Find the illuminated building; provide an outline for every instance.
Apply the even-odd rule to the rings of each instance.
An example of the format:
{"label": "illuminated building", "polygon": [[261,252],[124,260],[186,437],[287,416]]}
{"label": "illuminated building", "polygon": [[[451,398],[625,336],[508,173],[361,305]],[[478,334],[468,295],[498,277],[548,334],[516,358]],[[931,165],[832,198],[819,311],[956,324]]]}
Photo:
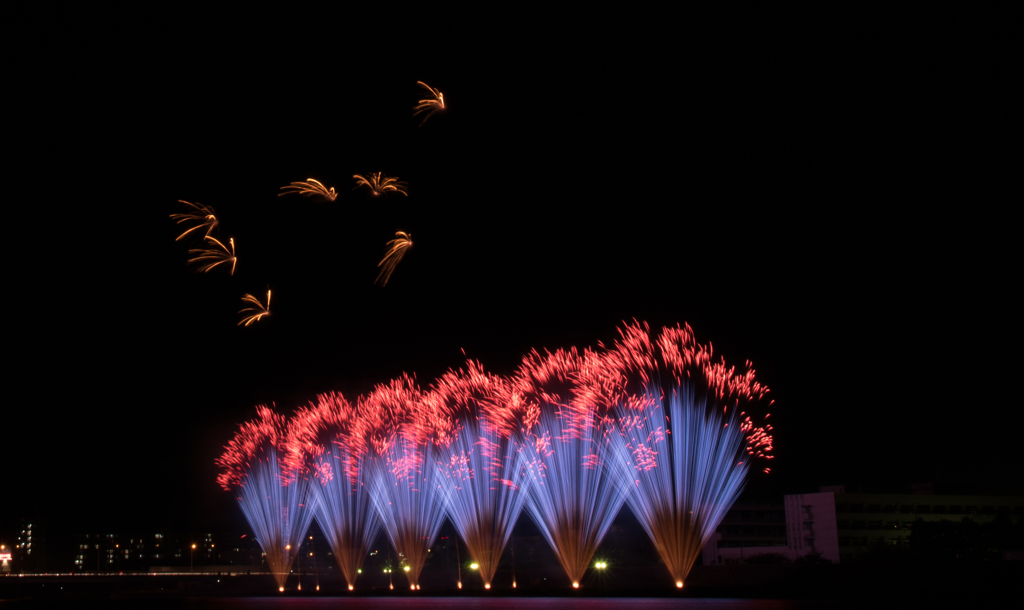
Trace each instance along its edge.
{"label": "illuminated building", "polygon": [[[166,534],[162,533],[136,534],[101,533],[76,535],[74,541],[72,570],[78,572],[174,572],[194,569],[198,571],[222,571],[230,569],[262,570],[262,554],[251,535],[202,533],[198,534]],[[192,550],[193,543],[197,549]]]}
{"label": "illuminated building", "polygon": [[46,529],[44,521],[35,518],[23,519],[17,532],[17,537],[12,556],[12,571],[15,570],[19,573],[37,573],[47,571],[46,558]]}
{"label": "illuminated building", "polygon": [[1005,515],[1015,524],[1024,514],[1024,498],[1014,497],[933,495],[929,494],[888,494],[846,493],[843,486],[821,487],[819,493],[789,495],[784,498],[789,551],[792,559],[816,553],[833,562],[855,559],[870,549],[880,547],[909,548],[912,524],[919,519],[925,522],[959,522],[965,519],[981,524],[993,522],[998,515]]}

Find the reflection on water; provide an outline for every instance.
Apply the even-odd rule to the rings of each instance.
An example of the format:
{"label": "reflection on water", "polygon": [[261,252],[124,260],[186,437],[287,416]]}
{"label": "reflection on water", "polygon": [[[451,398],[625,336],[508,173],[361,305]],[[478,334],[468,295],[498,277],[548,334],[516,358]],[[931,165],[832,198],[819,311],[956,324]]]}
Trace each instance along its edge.
{"label": "reflection on water", "polygon": [[208,608],[212,610],[268,610],[272,609],[293,610],[339,608],[359,610],[411,610],[415,609],[462,610],[481,608],[500,610],[607,610],[624,608],[643,610],[770,610],[825,608],[842,608],[843,604],[832,602],[792,600],[707,599],[665,598],[581,598],[465,597],[450,598],[440,597],[401,597],[275,598],[191,599],[188,608]]}

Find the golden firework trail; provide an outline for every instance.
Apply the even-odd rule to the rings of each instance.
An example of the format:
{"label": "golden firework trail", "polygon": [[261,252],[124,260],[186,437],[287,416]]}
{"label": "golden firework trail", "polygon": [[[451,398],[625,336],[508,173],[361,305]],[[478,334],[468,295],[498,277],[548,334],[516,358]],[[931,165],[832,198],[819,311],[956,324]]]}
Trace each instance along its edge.
{"label": "golden firework trail", "polygon": [[197,272],[204,273],[208,272],[215,268],[219,265],[230,262],[231,266],[231,274],[232,276],[236,265],[235,245],[233,238],[229,239],[229,247],[225,247],[224,244],[215,238],[206,235],[205,241],[213,245],[208,248],[195,248],[188,250],[191,257],[187,263],[198,265]]}
{"label": "golden firework trail", "polygon": [[170,214],[170,217],[176,220],[179,225],[183,223],[192,222],[199,223],[188,229],[177,238],[176,241],[180,240],[196,230],[206,228],[204,237],[208,237],[213,230],[217,227],[218,223],[214,210],[211,206],[179,200],[179,202],[184,204],[193,210],[187,213]]}
{"label": "golden firework trail", "polygon": [[269,306],[270,308],[271,291],[269,288],[267,292],[266,307],[254,296],[246,293],[242,298],[242,302],[250,306],[243,309],[239,313],[248,314],[237,324],[247,326],[270,314]]}
{"label": "golden firework trail", "polygon": [[313,178],[309,178],[304,182],[293,182],[286,186],[281,188],[282,193],[279,193],[279,197],[292,194],[298,194],[304,196],[315,196],[322,197],[328,201],[335,201],[337,194],[332,186],[329,190],[321,183]]}
{"label": "golden firework trail", "polygon": [[356,186],[353,190],[364,186],[370,189],[373,195],[376,196],[392,192],[402,193],[400,194],[407,196],[406,183],[394,178],[388,177],[379,172],[374,174],[369,174],[369,179],[357,174],[353,176],[356,182]]}
{"label": "golden firework trail", "polygon": [[382,269],[374,283],[380,283],[383,288],[386,284],[398,264],[402,259],[407,250],[413,246],[411,235],[401,231],[397,231],[395,238],[387,243],[388,248],[383,259],[377,266]]}
{"label": "golden firework trail", "polygon": [[434,114],[445,110],[444,98],[442,93],[420,81],[416,82],[428,91],[434,97],[420,100],[414,108],[414,117],[422,113],[427,113],[421,122],[420,127]]}

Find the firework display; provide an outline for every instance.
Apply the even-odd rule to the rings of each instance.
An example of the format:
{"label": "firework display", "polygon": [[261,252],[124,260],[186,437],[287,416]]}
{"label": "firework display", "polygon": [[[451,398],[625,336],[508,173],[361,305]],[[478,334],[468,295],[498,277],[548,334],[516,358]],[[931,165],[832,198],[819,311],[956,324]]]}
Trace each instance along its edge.
{"label": "firework display", "polygon": [[424,88],[430,95],[430,97],[420,100],[414,108],[414,117],[426,112],[426,115],[421,122],[421,127],[430,117],[439,112],[443,112],[445,109],[444,97],[442,93],[420,81],[416,83]]}
{"label": "firework display", "polygon": [[291,194],[296,194],[308,197],[313,197],[322,198],[328,201],[334,201],[338,195],[333,187],[328,189],[320,182],[312,178],[308,178],[305,182],[293,182],[286,186],[281,188],[282,193],[279,193],[279,197]]}
{"label": "firework display", "polygon": [[221,241],[211,236],[207,235],[204,239],[210,246],[205,248],[195,248],[188,250],[191,257],[187,263],[195,265],[197,272],[206,273],[223,264],[230,263],[231,273],[233,276],[236,266],[235,244],[233,238],[229,238],[229,246],[225,246]]}
{"label": "firework display", "polygon": [[353,190],[362,187],[366,187],[375,196],[384,195],[390,193],[399,193],[408,197],[407,184],[395,178],[389,177],[380,172],[369,174],[368,178],[357,174],[352,176],[356,182],[356,186]]}
{"label": "firework display", "polygon": [[375,511],[366,481],[365,448],[360,443],[361,436],[353,433],[359,418],[356,405],[346,400],[341,394],[330,393],[319,396],[316,404],[298,411],[295,416],[294,433],[291,437],[289,465],[296,472],[307,472],[314,477],[313,491],[318,500],[316,504],[316,518],[328,540],[335,558],[350,590],[354,590],[357,576],[381,528],[381,522]]}
{"label": "firework display", "polygon": [[527,510],[554,552],[576,589],[594,553],[623,504],[624,494],[600,459],[602,439],[606,432],[605,423],[596,417],[595,398],[590,392],[591,379],[598,374],[602,359],[589,349],[580,354],[574,349],[557,351],[543,356],[535,352],[526,357],[514,379],[518,391],[522,392],[524,401],[536,405],[526,410],[528,414],[537,414],[524,422],[525,441],[522,446],[529,468],[531,482]]}
{"label": "firework display", "polygon": [[374,283],[379,283],[383,288],[406,253],[413,245],[411,235],[401,231],[395,233],[395,238],[386,243],[387,249],[384,257],[378,265],[380,271]]}
{"label": "firework display", "polygon": [[198,224],[186,230],[175,239],[178,241],[184,238],[193,232],[205,228],[204,238],[209,237],[211,232],[217,227],[218,223],[214,210],[211,206],[179,200],[179,202],[191,208],[191,212],[174,214],[170,215],[171,218],[176,220],[176,224],[189,223],[193,222]]}
{"label": "firework display", "polygon": [[[281,591],[304,533],[315,516],[351,591],[377,534],[384,531],[412,590],[418,590],[430,548],[447,516],[465,544],[486,589],[490,589],[518,518],[525,511],[553,550],[572,587],[579,587],[601,541],[625,504],[648,534],[677,587],[682,588],[693,563],[742,489],[755,460],[772,460],[771,425],[764,423],[768,389],[756,380],[749,361],[742,371],[713,358],[712,348],[697,343],[689,326],[667,327],[655,336],[645,324],[635,323],[620,328],[620,338],[609,348],[529,353],[510,377],[488,374],[477,361],[447,373],[425,391],[407,374],[351,401],[336,393],[323,394],[289,420],[262,406],[255,421],[243,425],[220,459],[222,487],[236,491],[243,512],[263,548]],[[189,249],[188,263],[201,273],[227,267],[234,276],[237,262],[234,237],[225,243],[213,235],[221,225],[212,207],[182,200],[188,211],[170,215],[182,231],[174,241],[199,237],[203,243]],[[375,284],[385,286],[413,244],[410,232],[396,231],[379,263]],[[366,189],[375,197],[396,193],[408,196],[407,183],[379,172],[354,176],[355,190]],[[334,202],[339,194],[314,178],[281,187],[278,196],[295,195]],[[443,93],[417,80],[428,95],[413,107],[421,125],[446,109]],[[247,327],[270,316],[270,289],[265,301],[245,293],[239,326]]]}
{"label": "firework display", "polygon": [[[188,249],[188,264],[195,266],[197,272],[206,273],[230,262],[230,275],[234,275],[237,263],[234,238],[230,238],[227,246],[211,234],[220,226],[212,206],[178,200],[188,208],[187,212],[169,215],[179,225],[185,224],[187,228],[174,239],[180,241],[189,236],[202,234],[204,245]],[[365,176],[357,174],[353,175],[356,185],[353,190],[366,187],[375,197],[392,193],[398,193],[408,197],[407,183],[378,171]],[[412,244],[410,235],[398,231],[395,239],[388,242],[388,249],[383,260],[378,265],[380,271],[374,283],[385,285],[406,251]],[[292,182],[281,188],[277,196],[296,195],[332,202],[339,196],[334,187],[327,187],[317,179],[308,178],[304,181]],[[416,83],[430,92],[432,98],[420,100],[414,109],[414,116],[426,112],[424,122],[434,114],[445,109],[443,94],[421,82]],[[269,315],[269,290],[266,308],[253,296],[246,294],[242,299],[251,307],[242,311],[251,313],[238,324],[246,327]]]}
{"label": "firework display", "polygon": [[441,472],[440,487],[448,515],[468,548],[486,588],[490,589],[494,574],[527,497],[528,472],[514,447],[515,421],[520,418],[519,407],[521,403],[505,379],[485,373],[479,363],[470,362],[466,370],[449,372],[436,382],[434,394],[452,423],[442,431],[455,430],[450,435],[433,439],[437,447],[437,467]]}
{"label": "firework display", "polygon": [[315,502],[308,477],[297,477],[294,470],[287,467],[284,461],[288,454],[288,436],[286,419],[268,407],[258,407],[255,421],[244,424],[218,460],[218,464],[223,469],[218,481],[224,489],[238,493],[238,502],[264,553],[279,589],[283,592],[288,573],[315,512],[311,503]]}
{"label": "firework display", "polygon": [[265,305],[260,302],[257,297],[250,294],[243,295],[242,301],[249,306],[244,308],[238,313],[246,314],[238,324],[246,327],[263,318],[270,315],[270,306],[271,292],[268,288],[266,303]]}
{"label": "firework display", "polygon": [[368,452],[367,465],[371,495],[387,536],[397,553],[411,589],[418,589],[420,572],[445,517],[444,503],[439,495],[439,480],[443,474],[435,466],[434,448],[428,439],[445,436],[451,432],[443,431],[447,424],[436,400],[421,391],[412,377],[404,376],[386,385],[379,386],[358,405],[362,420],[355,435],[359,444],[365,443]]}
{"label": "firework display", "polygon": [[607,416],[616,422],[617,433],[608,435],[609,442],[603,445],[606,464],[624,491],[628,505],[650,537],[679,589],[705,544],[741,492],[752,458],[772,459],[771,425],[757,426],[745,410],[764,399],[768,389],[755,380],[749,361],[742,373],[712,358],[712,348],[697,344],[689,326],[664,329],[654,341],[646,325],[635,324],[620,330],[621,338],[604,359],[600,372],[603,397],[607,399]]}
{"label": "firework display", "polygon": [[749,361],[741,372],[712,357],[712,347],[697,344],[689,326],[666,327],[654,338],[646,325],[637,323],[620,328],[620,338],[610,349],[530,352],[510,378],[488,374],[477,361],[447,373],[424,391],[406,374],[351,402],[337,393],[322,394],[315,403],[296,412],[284,435],[285,419],[263,407],[257,420],[245,425],[220,460],[222,487],[239,490],[241,507],[279,573],[288,565],[287,545],[300,538],[314,512],[328,538],[350,590],[377,532],[383,527],[412,589],[418,591],[421,570],[446,515],[453,523],[488,589],[520,513],[526,512],[554,551],[572,586],[578,588],[599,544],[624,503],[642,524],[679,589],[703,546],[739,494],[754,460],[772,459],[771,425],[754,423],[754,414],[769,406],[766,387],[756,381]]}

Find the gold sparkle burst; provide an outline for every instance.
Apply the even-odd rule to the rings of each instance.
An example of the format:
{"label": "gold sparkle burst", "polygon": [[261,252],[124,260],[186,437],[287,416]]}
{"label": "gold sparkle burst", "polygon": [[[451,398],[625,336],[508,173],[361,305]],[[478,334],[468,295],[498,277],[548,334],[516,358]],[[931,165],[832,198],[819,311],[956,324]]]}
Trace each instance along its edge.
{"label": "gold sparkle burst", "polygon": [[203,248],[195,248],[188,250],[191,257],[187,263],[197,265],[196,271],[202,273],[208,272],[222,264],[231,263],[231,275],[233,275],[237,261],[235,253],[235,246],[233,238],[229,238],[229,248],[213,237],[207,235],[204,239],[211,247]]}
{"label": "gold sparkle burst", "polygon": [[358,174],[353,176],[356,182],[356,188],[367,187],[375,197],[392,192],[396,192],[406,196],[408,195],[405,182],[400,181],[396,178],[389,177],[380,172],[369,174],[369,179]]}
{"label": "gold sparkle burst", "polygon": [[329,190],[320,182],[312,178],[308,178],[305,182],[292,182],[287,186],[281,187],[279,196],[283,196],[293,194],[298,194],[304,196],[308,196],[321,197],[328,201],[335,201],[337,194],[332,186]]}
{"label": "gold sparkle burst", "polygon": [[411,235],[401,231],[395,233],[395,238],[387,243],[388,248],[383,259],[377,266],[381,269],[375,283],[380,283],[382,287],[385,286],[398,264],[402,259],[407,251],[413,246]]}
{"label": "gold sparkle burst", "polygon": [[263,318],[270,315],[270,309],[271,290],[268,288],[265,307],[255,296],[246,293],[242,298],[242,302],[250,306],[241,309],[239,313],[247,315],[237,324],[247,326]]}
{"label": "gold sparkle burst", "polygon": [[178,224],[196,222],[196,225],[186,230],[175,239],[178,241],[184,238],[193,232],[204,228],[206,229],[204,237],[209,237],[211,232],[219,225],[214,210],[211,206],[179,200],[179,202],[189,207],[190,211],[185,213],[171,214],[170,216]]}
{"label": "gold sparkle burst", "polygon": [[420,100],[414,108],[414,117],[426,112],[426,115],[420,123],[420,127],[432,116],[437,113],[445,110],[444,96],[441,92],[418,80],[417,83],[428,91],[433,96]]}

